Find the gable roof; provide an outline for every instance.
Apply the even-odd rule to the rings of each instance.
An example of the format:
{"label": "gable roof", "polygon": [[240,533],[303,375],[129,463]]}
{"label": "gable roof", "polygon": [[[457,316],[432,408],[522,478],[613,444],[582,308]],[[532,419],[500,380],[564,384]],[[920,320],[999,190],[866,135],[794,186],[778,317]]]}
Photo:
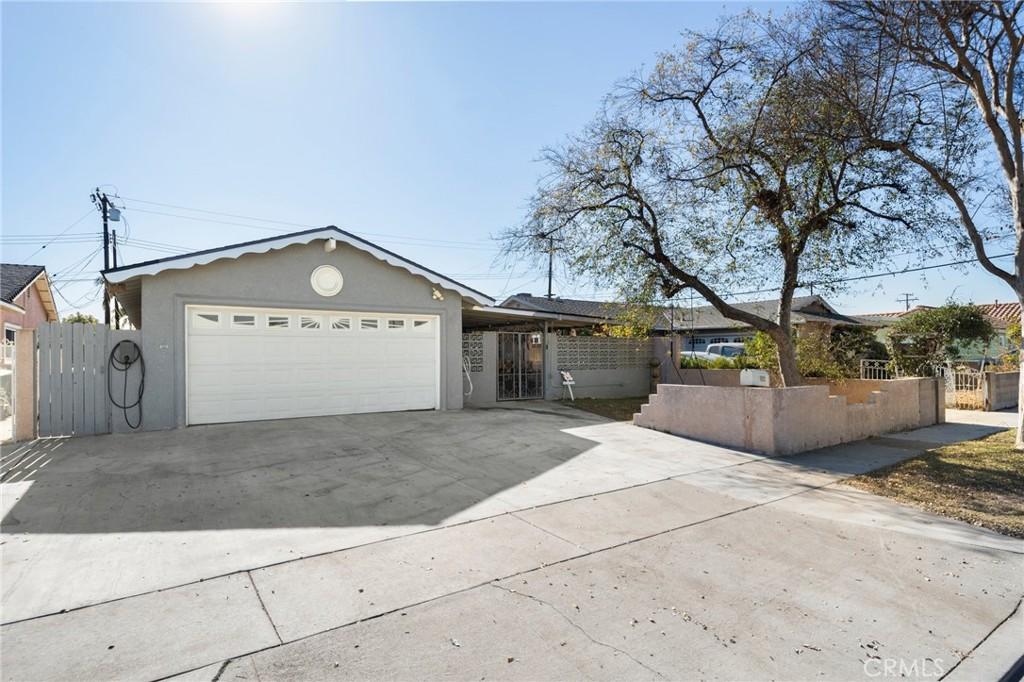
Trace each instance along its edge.
{"label": "gable roof", "polygon": [[[620,303],[558,298],[551,299],[521,293],[508,298],[501,305],[505,307],[515,307],[548,312],[590,317],[602,320],[624,319],[630,307]],[[747,324],[724,317],[714,306],[706,305],[690,309],[683,307],[659,307],[654,329],[660,331],[677,331],[746,328]],[[817,321],[835,324],[859,325],[862,321],[838,312],[820,296],[812,295],[794,298],[792,304],[792,319],[794,323]],[[779,299],[764,300],[732,304],[737,308],[772,320],[777,315]]]}
{"label": "gable roof", "polygon": [[[997,328],[1002,329],[1012,322],[1021,320],[1021,306],[1019,302],[990,303],[974,304],[989,320]],[[888,325],[895,323],[898,319],[922,310],[934,309],[936,306],[918,305],[908,310],[868,314],[859,317],[867,319],[874,319],[881,323]]]}
{"label": "gable roof", "polygon": [[31,286],[35,284],[39,299],[49,321],[55,321],[59,319],[58,312],[46,271],[45,266],[17,264],[0,264],[0,303],[21,312],[25,309],[14,301]]}
{"label": "gable roof", "polygon": [[464,297],[480,305],[494,305],[494,300],[485,294],[348,232],[334,226],[327,226],[214,248],[107,269],[102,273],[107,282],[117,284],[145,275],[154,275],[166,270],[185,269],[227,258],[237,258],[245,254],[262,253],[298,244],[306,244],[321,239],[335,239],[361,250],[391,265],[405,269],[411,274],[423,277],[434,284],[457,292]]}
{"label": "gable roof", "polygon": [[[794,296],[791,306],[791,321],[795,324],[818,322],[856,326],[862,324],[859,319],[839,313],[819,295]],[[740,328],[749,327],[744,323],[727,318],[711,305],[693,308],[692,314],[688,308],[675,307],[673,325],[674,329],[684,331],[690,329],[698,330]],[[769,319],[775,319],[778,313],[779,299],[763,300],[732,304],[735,308]]]}
{"label": "gable roof", "polygon": [[0,265],[0,301],[13,304],[15,299],[45,270],[45,266],[37,265],[9,264],[4,263]]}

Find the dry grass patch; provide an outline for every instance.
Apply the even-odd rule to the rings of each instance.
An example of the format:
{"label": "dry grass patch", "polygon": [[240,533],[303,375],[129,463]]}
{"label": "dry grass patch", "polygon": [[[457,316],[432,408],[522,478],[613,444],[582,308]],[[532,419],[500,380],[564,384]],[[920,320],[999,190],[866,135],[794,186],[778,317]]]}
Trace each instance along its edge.
{"label": "dry grass patch", "polygon": [[969,441],[932,450],[912,459],[847,480],[848,485],[1008,535],[1024,538],[1024,454],[1014,450],[1015,431],[1011,430],[973,441]]}
{"label": "dry grass patch", "polygon": [[574,401],[564,400],[560,402],[565,405],[593,413],[617,421],[631,421],[634,414],[640,412],[640,407],[648,401],[648,396],[606,399],[592,398],[578,398]]}

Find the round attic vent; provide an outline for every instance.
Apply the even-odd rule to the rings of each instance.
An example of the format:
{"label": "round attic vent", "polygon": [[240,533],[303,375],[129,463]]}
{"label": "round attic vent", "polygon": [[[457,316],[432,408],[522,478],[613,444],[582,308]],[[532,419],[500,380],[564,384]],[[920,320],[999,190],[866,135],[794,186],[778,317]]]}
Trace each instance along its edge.
{"label": "round attic vent", "polygon": [[338,269],[331,265],[321,265],[313,270],[310,277],[311,285],[315,292],[322,296],[333,296],[339,293],[342,289],[344,280],[342,275]]}

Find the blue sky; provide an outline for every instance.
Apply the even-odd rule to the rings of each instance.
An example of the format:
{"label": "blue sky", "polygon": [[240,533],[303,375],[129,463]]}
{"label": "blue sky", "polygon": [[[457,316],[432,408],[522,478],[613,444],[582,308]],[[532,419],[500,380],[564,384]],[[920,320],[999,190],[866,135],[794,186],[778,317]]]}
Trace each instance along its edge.
{"label": "blue sky", "polygon": [[[536,160],[540,149],[579,129],[592,117],[610,86],[676,43],[682,30],[708,28],[719,14],[741,10],[741,5],[716,3],[660,4],[279,4],[2,3],[3,261],[45,263],[69,302],[99,315],[94,277],[100,266],[97,216],[90,213],[89,191],[98,184],[123,197],[129,235],[121,256],[126,263],[164,256],[175,248],[199,249],[258,238],[307,225],[336,224],[495,296],[521,291],[544,292],[545,272],[521,266],[503,271],[490,237],[519,221],[543,167]],[[978,302],[1013,299],[1009,288],[975,268],[871,280],[832,300],[849,313],[897,309],[896,296],[910,291],[924,303],[940,303],[950,296]],[[559,273],[555,293],[590,297],[601,294]],[[65,237],[38,253],[40,235],[54,235],[81,218]],[[295,225],[240,219],[186,208],[265,218]],[[73,308],[58,297],[62,315]]]}

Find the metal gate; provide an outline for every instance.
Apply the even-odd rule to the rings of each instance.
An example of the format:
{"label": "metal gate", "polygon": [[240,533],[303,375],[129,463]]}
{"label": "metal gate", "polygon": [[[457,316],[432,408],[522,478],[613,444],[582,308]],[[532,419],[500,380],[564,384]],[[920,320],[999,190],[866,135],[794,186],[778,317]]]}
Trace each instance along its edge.
{"label": "metal gate", "polygon": [[943,367],[939,369],[945,383],[945,403],[948,408],[985,410],[985,373],[978,370],[947,367]]}
{"label": "metal gate", "polygon": [[543,397],[544,389],[543,383],[544,363],[543,335],[539,332],[532,333],[510,332],[498,332],[497,337],[497,400],[502,401],[508,400],[539,399]]}

